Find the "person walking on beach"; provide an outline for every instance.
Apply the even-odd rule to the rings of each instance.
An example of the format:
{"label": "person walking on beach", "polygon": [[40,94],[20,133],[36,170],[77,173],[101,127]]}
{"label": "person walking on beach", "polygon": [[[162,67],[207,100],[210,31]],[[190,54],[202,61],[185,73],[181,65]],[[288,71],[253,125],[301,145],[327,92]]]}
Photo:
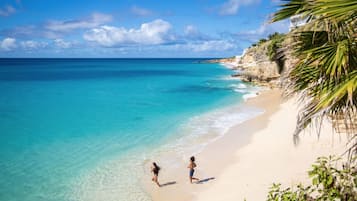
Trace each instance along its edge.
{"label": "person walking on beach", "polygon": [[197,166],[195,162],[195,158],[193,155],[190,159],[190,162],[188,166],[189,170],[189,176],[190,182],[192,185],[192,180],[196,180],[199,181],[199,179],[194,177],[193,177],[195,169],[193,168],[197,167]]}
{"label": "person walking on beach", "polygon": [[158,176],[160,169],[160,168],[154,161],[151,168],[151,172],[153,172],[153,174],[152,181],[156,183],[159,187],[161,187],[158,181]]}

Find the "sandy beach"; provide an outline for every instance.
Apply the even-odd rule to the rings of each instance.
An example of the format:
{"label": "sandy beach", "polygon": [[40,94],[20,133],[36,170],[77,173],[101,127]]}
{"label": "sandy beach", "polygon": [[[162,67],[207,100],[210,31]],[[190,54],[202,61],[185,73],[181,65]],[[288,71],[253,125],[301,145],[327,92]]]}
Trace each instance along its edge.
{"label": "sandy beach", "polygon": [[203,151],[196,155],[198,166],[195,175],[203,181],[197,184],[190,184],[188,180],[188,173],[187,164],[177,164],[174,170],[162,171],[159,178],[164,187],[159,188],[150,182],[146,183],[147,190],[154,201],[214,201],[261,200],[265,200],[270,187],[273,182],[280,183],[285,187],[300,183],[305,183],[309,181],[307,173],[311,165],[319,156],[338,155],[342,154],[345,149],[346,137],[335,133],[328,122],[324,122],[320,137],[316,134],[316,130],[312,129],[305,131],[301,134],[300,142],[296,147],[293,142],[293,137],[298,109],[298,105],[295,99],[285,100],[281,97],[281,90],[267,90],[257,97],[248,100],[244,106],[260,107],[265,110],[264,114],[233,127],[221,138],[205,147]]}

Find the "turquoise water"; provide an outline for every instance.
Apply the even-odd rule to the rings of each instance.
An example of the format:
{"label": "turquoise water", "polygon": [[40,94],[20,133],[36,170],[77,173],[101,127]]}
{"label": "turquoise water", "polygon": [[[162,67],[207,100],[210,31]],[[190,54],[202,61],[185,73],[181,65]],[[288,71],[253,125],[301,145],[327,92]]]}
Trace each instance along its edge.
{"label": "turquoise water", "polygon": [[[141,188],[135,187],[140,177],[141,168],[136,168],[137,171],[128,171],[133,167],[142,166],[142,161],[151,157],[150,153],[171,139],[185,138],[179,131],[183,129],[190,130],[184,135],[193,135],[195,131],[204,134],[205,130],[200,129],[212,123],[207,117],[211,114],[223,116],[222,112],[206,113],[217,108],[228,106],[243,100],[243,95],[250,93],[249,88],[236,80],[226,79],[232,72],[217,64],[198,63],[199,59],[0,59],[0,200],[9,201],[19,200],[23,201],[108,200],[147,200],[148,198]],[[197,118],[205,118],[207,125],[199,125]],[[114,191],[104,191],[109,189],[118,189]],[[221,119],[224,123],[230,119]],[[124,180],[129,175],[132,179]]]}

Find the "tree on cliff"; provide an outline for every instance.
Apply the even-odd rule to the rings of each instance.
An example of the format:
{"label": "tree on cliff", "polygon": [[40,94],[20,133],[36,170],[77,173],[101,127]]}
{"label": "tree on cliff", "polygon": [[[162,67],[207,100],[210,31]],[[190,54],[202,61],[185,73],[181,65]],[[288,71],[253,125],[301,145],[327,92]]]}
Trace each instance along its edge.
{"label": "tree on cliff", "polygon": [[[288,77],[290,84],[288,90],[294,94],[299,94],[304,106],[303,110],[300,112],[297,124],[296,136],[303,129],[312,122],[321,122],[326,116],[337,121],[342,121],[346,131],[352,133],[352,139],[356,142],[357,134],[356,130],[357,120],[357,13],[357,0],[284,0],[280,10],[275,13],[272,20],[274,22],[292,17],[298,15],[307,22],[305,24],[292,30],[288,35],[293,41],[291,47],[298,61],[288,73]],[[348,150],[357,152],[357,143],[352,143],[353,144]]]}

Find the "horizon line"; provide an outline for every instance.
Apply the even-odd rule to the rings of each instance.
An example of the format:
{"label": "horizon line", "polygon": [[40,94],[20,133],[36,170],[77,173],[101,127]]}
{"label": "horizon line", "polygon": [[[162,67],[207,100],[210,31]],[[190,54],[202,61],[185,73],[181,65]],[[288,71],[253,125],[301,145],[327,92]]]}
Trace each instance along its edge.
{"label": "horizon line", "polygon": [[229,57],[0,57],[0,59],[214,59],[227,58]]}

